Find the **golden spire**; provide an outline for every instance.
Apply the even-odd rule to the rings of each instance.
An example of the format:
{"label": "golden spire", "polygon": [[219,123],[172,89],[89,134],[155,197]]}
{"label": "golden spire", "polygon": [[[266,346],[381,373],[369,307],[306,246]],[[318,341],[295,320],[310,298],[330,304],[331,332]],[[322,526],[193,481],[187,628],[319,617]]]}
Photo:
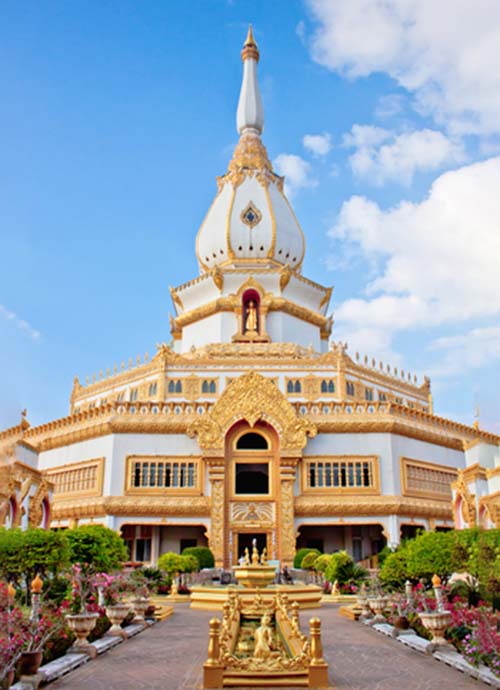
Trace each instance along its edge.
{"label": "golden spire", "polygon": [[259,59],[259,53],[258,48],[253,36],[252,25],[250,24],[245,42],[243,48],[241,55],[243,61],[253,57],[258,63]]}

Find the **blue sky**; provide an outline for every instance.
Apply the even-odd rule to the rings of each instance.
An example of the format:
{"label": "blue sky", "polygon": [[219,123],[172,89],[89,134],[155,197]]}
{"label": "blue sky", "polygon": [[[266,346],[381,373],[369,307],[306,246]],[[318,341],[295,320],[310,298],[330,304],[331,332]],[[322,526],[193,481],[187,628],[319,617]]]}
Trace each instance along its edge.
{"label": "blue sky", "polygon": [[196,276],[194,237],[216,190],[215,176],[224,173],[236,141],[235,115],[241,77],[240,50],[250,21],[261,52],[259,75],[265,110],[264,141],[278,171],[287,175],[289,193],[308,240],[304,275],[335,287],[332,304],[336,320],[332,337],[348,342],[351,349],[432,379],[436,413],[469,423],[478,404],[482,426],[499,432],[500,290],[498,277],[500,194],[500,75],[492,66],[500,43],[500,7],[488,0],[458,9],[452,0],[429,4],[390,0],[328,0],[204,2],[200,1],[5,1],[0,8],[0,237],[3,261],[0,276],[0,427],[16,423],[24,406],[32,424],[66,415],[73,377],[91,375],[168,342],[169,287]]}

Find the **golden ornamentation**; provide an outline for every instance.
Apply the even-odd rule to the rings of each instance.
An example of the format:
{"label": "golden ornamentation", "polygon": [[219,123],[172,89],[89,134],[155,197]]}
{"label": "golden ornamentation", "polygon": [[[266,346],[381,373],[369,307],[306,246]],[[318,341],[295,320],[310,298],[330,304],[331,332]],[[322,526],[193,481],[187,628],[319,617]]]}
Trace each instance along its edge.
{"label": "golden ornamentation", "polygon": [[101,457],[80,462],[71,463],[50,468],[44,471],[44,476],[54,484],[54,501],[56,501],[61,497],[64,499],[74,496],[95,496],[102,495],[105,464],[105,458]]}
{"label": "golden ornamentation", "polygon": [[209,546],[214,555],[216,566],[223,566],[224,558],[225,512],[224,468],[220,462],[209,463],[209,476],[211,488],[210,505],[210,521]]}
{"label": "golden ornamentation", "polygon": [[257,501],[233,502],[230,505],[230,519],[233,525],[237,523],[258,523],[262,525],[273,525],[275,520],[275,504],[272,502]]}
{"label": "golden ornamentation", "polygon": [[452,519],[452,510],[450,504],[441,501],[409,498],[393,495],[369,496],[337,495],[325,496],[320,497],[316,496],[299,496],[294,499],[295,517],[336,517],[340,518],[348,516],[382,516],[391,514],[424,518],[430,517],[447,520]]}
{"label": "golden ornamentation", "polygon": [[[28,517],[28,521],[29,527],[33,528],[42,526],[43,511],[43,505],[49,506],[49,491],[53,486],[43,478],[34,495],[31,496],[29,500]],[[43,525],[45,527],[48,525]]]}
{"label": "golden ornamentation", "polygon": [[324,306],[328,304],[331,298],[332,293],[333,289],[332,287],[329,287],[326,291],[318,306],[318,309],[320,309]]}
{"label": "golden ornamentation", "polygon": [[[453,502],[454,514],[456,520],[456,510],[459,503],[461,500],[461,515],[464,522],[470,529],[476,526],[477,519],[475,495],[470,492],[464,473],[464,470],[458,470],[458,480],[452,483],[451,488],[455,493],[455,497]],[[456,525],[456,528],[460,528],[460,525]]]}
{"label": "golden ornamentation", "polygon": [[265,148],[260,137],[256,134],[246,132],[241,135],[238,143],[236,146],[226,174],[218,179],[218,184],[222,185],[229,181],[232,185],[234,190],[244,181],[246,177],[255,177],[264,188],[271,182],[277,183],[281,178],[274,173]]}
{"label": "golden ornamentation", "polygon": [[215,285],[220,292],[222,292],[224,283],[224,275],[220,268],[218,266],[211,270],[211,276]]}
{"label": "golden ornamentation", "polygon": [[281,292],[283,292],[288,284],[292,275],[292,271],[289,265],[287,263],[282,269],[280,272],[280,288]]}
{"label": "golden ornamentation", "polygon": [[[322,495],[380,495],[380,479],[379,460],[378,456],[370,455],[340,455],[332,454],[330,455],[308,455],[303,457],[302,465],[301,490],[303,495],[313,494]],[[349,466],[357,463],[368,465],[370,484],[369,486],[327,486],[325,480],[323,487],[318,486],[310,487],[309,476],[311,464],[317,465],[319,463],[323,463],[323,478],[325,475],[326,469],[326,465],[337,464],[340,476],[343,467],[346,475],[346,484],[349,473]],[[331,473],[331,482],[333,485],[333,470]]]}
{"label": "golden ornamentation", "polygon": [[259,52],[255,41],[253,35],[252,29],[252,25],[250,23],[247,35],[241,55],[243,61],[250,58],[255,59],[258,63],[259,59]]}
{"label": "golden ornamentation", "polygon": [[[177,495],[184,496],[188,494],[200,495],[203,484],[203,467],[199,456],[184,455],[180,456],[166,455],[126,455],[125,485],[124,490],[126,495],[137,495],[152,496],[157,495],[170,496]],[[158,478],[159,474],[158,469],[160,465],[163,473],[159,486],[149,478],[146,486],[135,486],[134,467],[135,463],[147,463],[149,472],[155,467],[154,477]],[[165,464],[170,471],[170,486],[166,486],[166,469]],[[172,466],[177,465],[177,480],[174,479]],[[192,486],[188,486],[190,482],[189,469],[191,464],[191,480]],[[181,477],[184,477],[184,486],[181,486]],[[177,485],[173,485],[176,480]]]}
{"label": "golden ornamentation", "polygon": [[189,425],[187,432],[190,437],[197,436],[200,447],[204,449],[223,448],[225,436],[230,427],[239,420],[245,420],[252,428],[258,420],[266,421],[280,433],[281,449],[301,449],[307,444],[307,436],[313,437],[317,434],[315,425],[297,417],[294,409],[283,394],[265,377],[254,372],[250,372],[233,381],[226,389],[207,416]]}
{"label": "golden ornamentation", "polygon": [[182,300],[174,289],[174,288],[170,287],[169,290],[173,303],[176,305],[183,311],[184,307]]}
{"label": "golden ornamentation", "polygon": [[294,525],[294,491],[295,467],[291,467],[281,466],[280,481],[280,530],[281,554],[281,559],[284,564],[292,565],[295,552],[296,537]]}
{"label": "golden ornamentation", "polygon": [[263,216],[252,201],[250,201],[240,214],[240,220],[252,230],[261,220]]}
{"label": "golden ornamentation", "polygon": [[168,496],[156,497],[155,496],[110,496],[90,498],[74,499],[70,501],[57,501],[53,507],[53,518],[58,520],[67,519],[77,519],[110,515],[132,517],[208,517],[210,513],[210,506],[209,497],[203,496]]}

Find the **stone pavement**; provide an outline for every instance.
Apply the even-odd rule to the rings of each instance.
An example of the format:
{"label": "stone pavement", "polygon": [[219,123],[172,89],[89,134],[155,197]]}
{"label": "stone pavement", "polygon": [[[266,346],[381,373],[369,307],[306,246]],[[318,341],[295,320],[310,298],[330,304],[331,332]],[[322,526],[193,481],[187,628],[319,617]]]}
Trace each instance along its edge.
{"label": "stone pavement", "polygon": [[[175,613],[169,618],[115,648],[96,660],[87,664],[50,685],[50,690],[197,690],[201,688],[203,662],[206,658],[208,634],[208,622],[214,612],[193,611],[185,604],[175,605]],[[337,606],[327,605],[320,609],[324,655],[330,665],[330,683],[338,690],[481,690],[489,687],[431,658],[417,653],[361,624],[347,620],[339,615]],[[318,612],[301,612],[301,620],[304,631],[308,628],[306,621]]]}

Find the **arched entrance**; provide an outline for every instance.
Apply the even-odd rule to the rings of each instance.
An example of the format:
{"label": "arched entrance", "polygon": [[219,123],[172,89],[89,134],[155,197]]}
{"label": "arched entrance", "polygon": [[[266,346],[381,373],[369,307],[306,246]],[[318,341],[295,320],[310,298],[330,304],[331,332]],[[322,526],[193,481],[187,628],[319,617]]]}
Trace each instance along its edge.
{"label": "arched entrance", "polygon": [[255,538],[260,553],[265,546],[270,559],[279,559],[278,539],[276,533],[277,502],[279,483],[279,439],[275,430],[266,422],[258,422],[252,427],[246,422],[240,421],[231,428],[226,437],[225,447],[226,469],[226,495],[228,499],[228,551],[227,555],[228,565],[235,565],[244,554],[246,547],[251,552],[252,542]]}

